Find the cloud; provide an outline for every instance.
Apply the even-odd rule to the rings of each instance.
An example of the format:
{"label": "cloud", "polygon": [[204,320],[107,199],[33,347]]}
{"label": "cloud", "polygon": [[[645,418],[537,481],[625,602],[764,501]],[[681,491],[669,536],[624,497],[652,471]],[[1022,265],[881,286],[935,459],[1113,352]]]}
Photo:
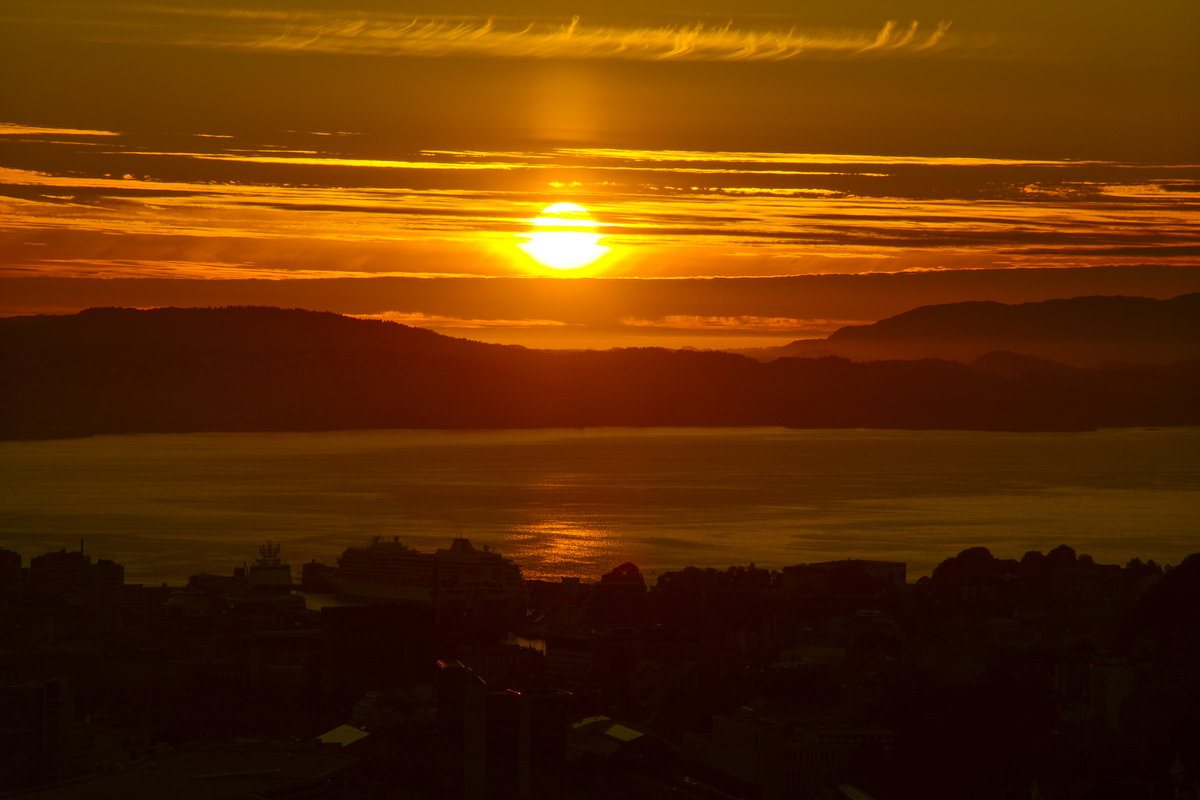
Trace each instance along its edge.
{"label": "cloud", "polygon": [[481,319],[463,318],[412,312],[389,311],[375,314],[363,314],[351,315],[364,319],[376,319],[394,322],[411,326],[428,328],[467,329],[483,329],[494,328],[521,329],[559,327],[565,327],[569,324],[561,320],[539,319]]}
{"label": "cloud", "polygon": [[615,249],[606,274],[640,276],[783,274],[829,269],[828,259],[859,259],[855,271],[929,263],[933,253],[958,265],[1007,263],[1048,264],[1071,256],[1074,263],[1109,263],[1154,249],[1153,257],[1179,264],[1196,263],[1195,213],[1200,166],[1067,161],[668,150],[550,149],[537,151],[423,150],[385,161],[340,142],[336,152],[304,150],[286,137],[277,144],[193,138],[189,147],[123,149],[121,141],[104,141],[104,159],[90,172],[63,172],[44,142],[8,141],[18,165],[0,168],[0,255],[6,274],[35,268],[47,274],[96,274],[158,277],[231,274],[223,264],[249,277],[343,274],[514,274],[526,263],[515,244],[542,207],[565,198],[588,207]]}
{"label": "cloud", "polygon": [[0,268],[0,274],[10,277],[33,273],[42,278],[167,279],[212,280],[315,280],[352,278],[415,277],[407,273],[362,272],[349,270],[328,270],[263,267],[244,262],[240,263],[196,260],[168,259],[91,258],[40,258],[33,266]]}
{"label": "cloud", "polygon": [[998,158],[945,156],[915,156],[766,152],[742,152],[675,150],[643,150],[608,148],[559,148],[556,153],[601,161],[626,161],[632,163],[652,162],[659,165],[663,162],[780,165],[809,165],[936,166],[976,167],[999,166],[1075,167],[1086,166],[1120,166],[1114,162],[1071,160],[1038,160]]}
{"label": "cloud", "polygon": [[7,122],[0,122],[0,136],[102,136],[106,137],[119,136],[119,133],[109,131],[31,126]]}
{"label": "cloud", "polygon": [[369,15],[339,11],[290,12],[175,8],[156,10],[167,18],[204,18],[206,25],[177,25],[174,43],[181,45],[289,52],[297,51],[379,56],[610,59],[652,61],[778,61],[802,58],[874,56],[936,52],[965,45],[967,38],[950,36],[950,23],[942,20],[931,25],[913,21],[902,26],[890,20],[878,28],[808,29],[796,26],[785,28],[744,28],[728,23],[713,25],[701,22],[656,26],[598,24],[575,15],[568,19],[493,17],[418,17],[379,13]]}
{"label": "cloud", "polygon": [[504,170],[518,168],[515,164],[504,162],[486,162],[464,161],[459,162],[398,160],[330,157],[319,157],[315,151],[272,151],[268,154],[253,152],[239,153],[235,152],[221,153],[151,152],[127,151],[127,155],[173,156],[206,160],[296,166],[316,166],[415,170],[419,169],[440,170]]}
{"label": "cloud", "polygon": [[622,326],[637,328],[654,328],[698,332],[731,332],[797,334],[827,333],[847,325],[863,324],[862,320],[822,319],[805,319],[785,317],[770,317],[747,315],[718,316],[710,315],[669,315],[653,319],[626,317],[619,320]]}

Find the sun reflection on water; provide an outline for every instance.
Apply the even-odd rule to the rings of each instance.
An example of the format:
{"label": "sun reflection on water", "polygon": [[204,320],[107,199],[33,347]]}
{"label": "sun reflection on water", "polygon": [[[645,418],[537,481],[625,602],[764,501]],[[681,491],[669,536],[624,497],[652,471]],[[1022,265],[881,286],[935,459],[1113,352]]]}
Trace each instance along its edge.
{"label": "sun reflection on water", "polygon": [[556,581],[566,576],[593,581],[596,576],[607,572],[623,561],[636,561],[635,554],[631,552],[614,560],[613,546],[621,538],[603,525],[568,516],[543,519],[516,526],[506,537],[505,554],[521,564],[525,578]]}

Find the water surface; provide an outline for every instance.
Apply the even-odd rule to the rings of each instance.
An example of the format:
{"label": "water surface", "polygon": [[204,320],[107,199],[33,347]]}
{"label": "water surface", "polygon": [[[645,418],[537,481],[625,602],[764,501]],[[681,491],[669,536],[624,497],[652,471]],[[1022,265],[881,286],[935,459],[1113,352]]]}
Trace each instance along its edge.
{"label": "water surface", "polygon": [[200,570],[227,574],[267,540],[279,541],[293,567],[313,558],[331,563],[344,548],[382,534],[428,550],[463,535],[517,559],[528,576],[593,578],[627,560],[651,575],[688,565],[722,567],[753,562],[768,567],[846,557],[904,560],[914,578],[968,546],[983,545],[1004,558],[1065,543],[1104,562],[1123,563],[1135,555],[1173,564],[1200,547],[1200,428],[1050,433],[751,429],[610,429],[452,432],[424,431],[110,436],[64,441],[0,443],[0,545],[29,557],[84,541],[87,553],[124,563],[128,581],[177,583]]}

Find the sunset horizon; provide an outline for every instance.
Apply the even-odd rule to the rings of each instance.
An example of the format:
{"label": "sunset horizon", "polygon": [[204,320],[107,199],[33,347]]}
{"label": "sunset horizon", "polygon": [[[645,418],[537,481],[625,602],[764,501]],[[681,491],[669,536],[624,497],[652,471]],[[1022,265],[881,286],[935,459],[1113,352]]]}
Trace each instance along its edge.
{"label": "sunset horizon", "polygon": [[0,749],[0,796],[26,799],[651,800],[1200,800],[1200,3],[920,0],[354,0],[0,0]]}
{"label": "sunset horizon", "polygon": [[[867,7],[793,14],[766,2],[739,9],[599,6],[557,15],[535,4],[497,11],[479,2],[426,15],[376,2],[353,12],[306,0],[184,8],[161,4],[102,11],[99,5],[12,3],[5,17],[5,58],[13,79],[0,88],[0,176],[6,218],[0,226],[0,316],[70,312],[96,306],[276,305],[394,320],[483,341],[567,348],[641,345],[743,347],[778,345],[931,304],[969,300],[1021,302],[1104,294],[1164,298],[1200,289],[1195,191],[1200,182],[1200,103],[1185,76],[1198,67],[1182,2],[1123,16],[1124,36],[1113,39],[1109,22],[1033,7],[990,12],[922,1],[903,19]],[[575,218],[544,217],[547,208],[571,206]],[[729,302],[698,286],[716,279]],[[906,287],[892,303],[880,285]]]}

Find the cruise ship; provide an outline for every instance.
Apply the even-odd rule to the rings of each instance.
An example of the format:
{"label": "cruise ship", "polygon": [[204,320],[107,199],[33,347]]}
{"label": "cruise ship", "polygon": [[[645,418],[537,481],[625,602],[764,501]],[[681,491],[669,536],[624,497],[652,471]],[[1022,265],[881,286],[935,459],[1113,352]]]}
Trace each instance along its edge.
{"label": "cruise ship", "polygon": [[406,546],[395,536],[390,542],[376,536],[367,547],[348,547],[339,558],[337,569],[327,578],[340,595],[365,599],[430,603],[440,608],[452,606],[472,606],[497,608],[519,606],[523,611],[526,594],[525,584],[519,566],[488,548],[476,549],[467,538],[455,538],[448,549],[439,549],[432,553],[423,553]]}

